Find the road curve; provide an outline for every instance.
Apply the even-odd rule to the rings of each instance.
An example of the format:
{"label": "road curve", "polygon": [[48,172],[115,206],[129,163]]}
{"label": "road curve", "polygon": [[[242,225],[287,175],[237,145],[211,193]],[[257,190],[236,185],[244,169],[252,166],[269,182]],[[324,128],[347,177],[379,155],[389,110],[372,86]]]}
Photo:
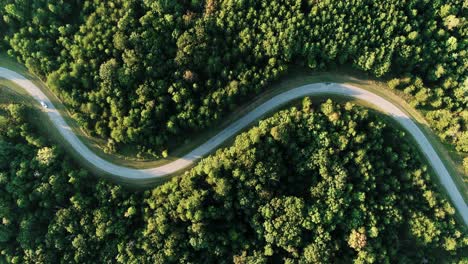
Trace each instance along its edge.
{"label": "road curve", "polygon": [[468,222],[468,207],[445,166],[428,140],[423,133],[407,114],[391,103],[383,98],[366,90],[349,85],[333,83],[318,83],[305,85],[277,95],[259,106],[238,120],[233,123],[209,140],[181,158],[167,164],[158,167],[147,169],[134,169],[113,164],[99,157],[83,144],[73,132],[49,99],[37,86],[25,77],[6,68],[0,67],[0,78],[4,78],[15,83],[23,88],[38,102],[44,102],[48,105],[48,109],[43,109],[61,134],[82,157],[100,170],[127,180],[152,179],[172,174],[191,165],[196,161],[216,148],[223,142],[236,134],[245,127],[261,117],[268,112],[292,100],[307,96],[322,95],[327,94],[345,96],[365,101],[374,105],[397,121],[404,129],[411,134],[430,163],[463,219],[466,226]]}

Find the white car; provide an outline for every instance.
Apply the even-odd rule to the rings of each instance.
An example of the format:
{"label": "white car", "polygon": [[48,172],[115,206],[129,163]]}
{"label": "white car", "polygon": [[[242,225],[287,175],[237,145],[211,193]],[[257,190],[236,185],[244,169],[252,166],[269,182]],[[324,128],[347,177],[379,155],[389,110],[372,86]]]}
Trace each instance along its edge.
{"label": "white car", "polygon": [[48,108],[47,104],[43,101],[42,101],[39,103],[43,106],[41,107]]}

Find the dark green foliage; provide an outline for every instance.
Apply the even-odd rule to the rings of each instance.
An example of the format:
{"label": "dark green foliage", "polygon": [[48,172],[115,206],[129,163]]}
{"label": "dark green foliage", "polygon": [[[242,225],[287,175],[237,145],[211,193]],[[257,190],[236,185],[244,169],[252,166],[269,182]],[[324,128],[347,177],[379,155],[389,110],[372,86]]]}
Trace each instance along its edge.
{"label": "dark green foliage", "polygon": [[[123,0],[101,1],[23,1],[1,0],[0,14],[3,18],[0,27],[10,48],[9,52],[27,65],[29,69],[46,78],[49,85],[75,113],[75,117],[84,128],[98,136],[109,139],[109,152],[122,143],[138,144],[139,152],[158,156],[168,145],[169,139],[183,138],[184,134],[208,127],[240,103],[263,90],[267,84],[286,72],[290,63],[299,63],[320,70],[340,65],[351,65],[373,75],[403,77],[410,74],[410,80],[419,80],[411,88],[399,87],[414,96],[414,105],[430,112],[445,111],[454,116],[467,116],[466,65],[466,10],[462,0],[429,1],[425,0],[407,1],[387,0],[378,2],[369,0],[347,1],[336,0],[316,1],[145,1]],[[460,151],[466,151],[464,145],[467,122],[466,118],[455,121],[449,136],[440,135],[457,145]],[[435,121],[433,126],[441,126],[439,121]]]}
{"label": "dark green foliage", "polygon": [[372,113],[349,103],[343,106],[329,101],[315,107],[305,98],[303,110],[292,108],[278,113],[237,137],[234,144],[201,161],[195,168],[150,191],[133,193],[122,188],[90,176],[85,170],[78,169],[59,148],[46,144],[17,113],[25,110],[11,105],[6,116],[7,126],[0,127],[0,262],[91,263],[101,262],[140,263],[224,263],[309,262],[418,263],[425,259],[432,263],[464,259],[468,242],[465,230],[455,222],[453,207],[437,192],[426,167],[419,159],[415,149],[405,141],[404,132],[388,126]]}
{"label": "dark green foliage", "polygon": [[187,261],[228,259],[241,263],[249,259],[289,260],[307,262],[335,262],[339,259],[348,264],[353,259],[360,263],[394,263],[402,259],[416,263],[425,257],[434,262],[438,253],[446,251],[454,253],[452,245],[466,248],[466,234],[457,228],[453,217],[454,209],[436,193],[427,169],[415,155],[415,150],[405,142],[404,133],[389,127],[366,111],[348,104],[344,108],[329,101],[312,111],[293,109],[279,113],[238,137],[232,147],[218,151],[216,155],[203,160],[196,168],[166,185],[153,191],[152,198],[147,200],[151,209],[147,214],[147,218],[155,217],[144,230],[151,238],[150,251],[162,262],[174,261],[181,258]]}
{"label": "dark green foliage", "polygon": [[142,226],[141,219],[142,214],[141,209],[142,193],[133,193],[120,186],[110,184],[91,176],[87,171],[80,169],[57,147],[48,147],[44,139],[35,135],[33,128],[25,122],[24,116],[19,118],[17,113],[26,110],[18,105],[9,105],[8,123],[0,129],[0,263],[96,263],[97,258],[102,262],[113,262],[116,256],[118,248],[130,243],[135,238],[133,230]]}

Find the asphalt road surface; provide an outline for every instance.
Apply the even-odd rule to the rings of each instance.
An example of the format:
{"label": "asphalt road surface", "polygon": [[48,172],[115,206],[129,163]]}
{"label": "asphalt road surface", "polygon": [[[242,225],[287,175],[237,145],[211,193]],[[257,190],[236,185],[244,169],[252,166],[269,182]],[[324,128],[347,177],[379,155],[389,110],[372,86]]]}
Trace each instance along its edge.
{"label": "asphalt road surface", "polygon": [[227,127],[209,140],[182,157],[165,165],[147,169],[134,169],[113,164],[99,157],[83,144],[73,132],[49,99],[36,85],[22,75],[8,69],[0,67],[0,78],[4,78],[15,83],[25,89],[36,101],[45,103],[48,107],[43,109],[61,134],[81,156],[94,166],[103,171],[115,176],[128,180],[152,179],[172,174],[189,166],[218,147],[224,141],[237,134],[241,130],[267,113],[291,101],[305,96],[324,95],[336,95],[349,97],[365,101],[375,106],[395,120],[415,139],[419,148],[427,158],[463,219],[466,226],[468,222],[468,207],[445,166],[429,141],[419,128],[410,117],[396,106],[378,95],[363,89],[349,85],[333,83],[318,83],[305,85],[277,95],[259,106]]}

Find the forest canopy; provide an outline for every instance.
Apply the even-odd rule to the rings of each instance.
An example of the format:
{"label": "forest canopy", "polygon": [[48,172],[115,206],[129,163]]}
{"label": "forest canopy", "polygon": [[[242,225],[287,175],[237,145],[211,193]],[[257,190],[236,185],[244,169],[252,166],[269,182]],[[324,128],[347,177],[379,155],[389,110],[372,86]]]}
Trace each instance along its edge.
{"label": "forest canopy", "polygon": [[317,70],[332,69],[341,65],[350,65],[371,75],[389,80],[389,86],[403,91],[410,99],[411,104],[421,110],[442,139],[455,144],[457,151],[468,152],[468,133],[467,44],[466,1],[458,0],[431,1],[427,0],[399,1],[395,0],[253,1],[216,0],[150,1],[122,0],[101,1],[51,0],[24,1],[0,0],[0,31],[3,36],[1,47],[47,81],[48,85],[68,106],[81,126],[94,135],[108,140],[107,151],[112,151],[122,144],[136,145],[141,153],[158,156],[186,134],[206,128],[219,120],[242,102],[266,89],[267,85],[287,72],[291,65],[298,64]]}
{"label": "forest canopy", "polygon": [[[96,263],[152,263],[199,262],[270,263],[275,261],[290,263],[352,262],[359,263],[433,263],[467,261],[468,241],[466,228],[456,221],[454,208],[432,181],[433,175],[400,129],[391,126],[375,113],[350,103],[340,104],[329,101],[315,105],[306,97],[301,107],[293,107],[279,112],[237,137],[232,146],[219,150],[185,173],[152,190],[132,191],[99,178],[77,165],[62,148],[41,135],[31,121],[33,110],[19,104],[1,105],[0,113],[0,263]],[[48,87],[63,101],[79,124],[89,133],[107,140],[107,151],[111,152],[126,144],[136,145],[141,154],[159,157],[188,134],[211,127],[242,103],[265,90],[273,81],[286,74],[293,64],[319,71],[348,66],[387,81],[389,87],[403,92],[411,105],[421,111],[434,130],[460,152],[468,152],[467,3],[461,0],[381,0],[262,1],[212,0],[151,1],[123,0],[0,0],[0,50],[15,58],[47,82]]]}
{"label": "forest canopy", "polygon": [[270,263],[274,261],[293,263],[353,262],[358,263],[437,263],[466,260],[468,241],[465,228],[456,222],[454,209],[433,183],[431,173],[407,139],[404,132],[385,123],[375,113],[349,103],[337,104],[329,100],[314,106],[307,97],[301,107],[293,107],[279,112],[237,137],[231,147],[227,147],[204,159],[194,168],[162,185],[146,191],[131,191],[98,178],[76,165],[64,151],[39,134],[29,119],[34,112],[23,106],[13,104],[0,108],[0,258],[0,262],[23,263],[108,263]]}

